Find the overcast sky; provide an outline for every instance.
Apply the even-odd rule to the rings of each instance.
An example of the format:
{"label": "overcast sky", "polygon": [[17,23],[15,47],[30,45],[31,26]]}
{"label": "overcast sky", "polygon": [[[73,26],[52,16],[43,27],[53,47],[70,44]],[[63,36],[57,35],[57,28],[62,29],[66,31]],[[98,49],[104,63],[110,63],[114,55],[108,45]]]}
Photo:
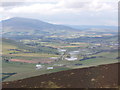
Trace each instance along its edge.
{"label": "overcast sky", "polygon": [[7,19],[13,17],[23,17],[39,19],[43,21],[44,21],[56,24],[74,25],[110,25],[117,26],[118,20],[117,22],[118,17],[117,15],[118,13],[118,0],[34,0],[34,3],[33,0],[21,0],[23,2],[20,2],[20,0],[6,0],[2,0],[2,5],[0,5],[0,20]]}

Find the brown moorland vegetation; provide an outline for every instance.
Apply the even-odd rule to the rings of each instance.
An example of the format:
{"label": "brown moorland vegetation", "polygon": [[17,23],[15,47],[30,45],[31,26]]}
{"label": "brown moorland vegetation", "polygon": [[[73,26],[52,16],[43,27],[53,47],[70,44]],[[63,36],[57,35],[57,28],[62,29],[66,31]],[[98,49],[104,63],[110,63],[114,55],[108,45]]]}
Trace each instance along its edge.
{"label": "brown moorland vegetation", "polygon": [[118,86],[118,67],[119,63],[114,63],[116,64],[110,64],[97,66],[86,68],[76,69],[64,71],[48,74],[46,74],[38,76],[25,79],[21,80],[14,81],[8,82],[3,82],[2,84],[4,89],[5,88],[117,88]]}

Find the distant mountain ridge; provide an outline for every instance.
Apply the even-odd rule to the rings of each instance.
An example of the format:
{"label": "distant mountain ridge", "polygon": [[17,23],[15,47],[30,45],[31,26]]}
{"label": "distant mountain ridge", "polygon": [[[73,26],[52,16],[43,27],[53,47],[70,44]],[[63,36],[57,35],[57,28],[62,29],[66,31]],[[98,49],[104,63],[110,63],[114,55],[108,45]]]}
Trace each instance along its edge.
{"label": "distant mountain ridge", "polygon": [[38,37],[38,38],[45,37],[53,36],[54,38],[54,36],[58,37],[60,36],[65,37],[72,36],[74,34],[82,32],[89,33],[93,32],[96,33],[102,32],[103,33],[107,32],[108,33],[116,33],[118,32],[117,27],[113,26],[98,26],[92,25],[94,26],[88,25],[81,25],[83,26],[75,25],[60,25],[48,23],[40,20],[28,18],[18,17],[14,17],[6,20],[1,21],[0,23],[2,23],[2,29],[0,33],[2,33],[2,36],[5,38],[20,39],[24,38],[23,39],[29,38],[30,39]]}
{"label": "distant mountain ridge", "polygon": [[55,32],[67,31],[71,31],[71,30],[73,31],[78,29],[74,29],[70,27],[62,25],[58,25],[45,22],[35,19],[25,18],[17,17],[13,17],[15,18],[12,18],[5,20],[2,21],[3,30],[3,34],[12,35],[20,33],[23,35],[27,35],[40,34],[50,33],[54,31]]}
{"label": "distant mountain ridge", "polygon": [[[65,26],[69,26],[73,28],[83,30],[87,30],[87,31],[92,29],[101,29],[99,30],[103,29],[113,31],[117,31],[118,30],[118,26],[112,26],[98,25],[67,25]],[[97,31],[98,30],[96,30],[96,31]]]}

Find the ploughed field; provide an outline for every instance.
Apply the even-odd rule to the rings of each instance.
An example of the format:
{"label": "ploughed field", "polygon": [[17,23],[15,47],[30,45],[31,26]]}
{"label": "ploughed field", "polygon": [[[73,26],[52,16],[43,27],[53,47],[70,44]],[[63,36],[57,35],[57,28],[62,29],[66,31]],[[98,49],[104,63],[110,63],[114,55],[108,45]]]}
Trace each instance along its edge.
{"label": "ploughed field", "polygon": [[115,64],[110,64],[102,65],[91,67],[75,69],[65,71],[55,72],[57,73],[46,74],[29,78],[25,79],[23,79],[15,81],[3,82],[2,84],[4,89],[5,88],[117,88],[118,86],[118,66],[120,63],[113,63]]}
{"label": "ploughed field", "polygon": [[45,59],[41,59],[43,60],[37,59],[39,60],[35,59],[37,60],[29,60],[17,59],[10,59],[9,61],[17,62],[30,63],[40,63],[38,62],[43,63],[50,63],[54,61],[55,60]]}

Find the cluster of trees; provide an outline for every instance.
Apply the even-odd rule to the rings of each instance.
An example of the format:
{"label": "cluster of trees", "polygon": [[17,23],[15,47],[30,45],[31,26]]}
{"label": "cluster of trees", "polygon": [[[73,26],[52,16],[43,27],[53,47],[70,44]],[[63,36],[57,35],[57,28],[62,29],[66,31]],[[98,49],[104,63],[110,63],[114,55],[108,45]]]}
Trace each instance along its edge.
{"label": "cluster of trees", "polygon": [[[27,53],[48,53],[48,54],[56,54],[59,55],[59,53],[58,50],[56,48],[52,48],[52,47],[41,46],[36,43],[35,44],[31,43],[27,45],[24,44],[20,42],[17,42],[13,40],[7,39],[4,38],[2,39],[4,43],[5,42],[6,44],[9,44],[15,46],[19,48],[13,51],[18,51],[19,50],[20,52],[24,52],[22,50],[26,50],[27,51]],[[31,47],[31,46],[35,46],[35,47]],[[37,46],[38,45],[38,46]],[[21,50],[21,51],[20,50]],[[14,52],[13,52],[14,53]],[[16,52],[15,53],[16,53]],[[25,53],[26,53],[26,52]]]}
{"label": "cluster of trees", "polygon": [[36,53],[42,53],[55,54],[59,55],[59,53],[57,49],[51,47],[39,46],[40,47],[30,48],[25,49],[29,51],[29,52]]}
{"label": "cluster of trees", "polygon": [[90,43],[100,42],[103,41],[101,42],[106,41],[113,39],[111,40],[116,39],[118,38],[115,36],[105,36],[103,37],[82,37],[69,39],[65,39],[66,42],[92,42]]}

